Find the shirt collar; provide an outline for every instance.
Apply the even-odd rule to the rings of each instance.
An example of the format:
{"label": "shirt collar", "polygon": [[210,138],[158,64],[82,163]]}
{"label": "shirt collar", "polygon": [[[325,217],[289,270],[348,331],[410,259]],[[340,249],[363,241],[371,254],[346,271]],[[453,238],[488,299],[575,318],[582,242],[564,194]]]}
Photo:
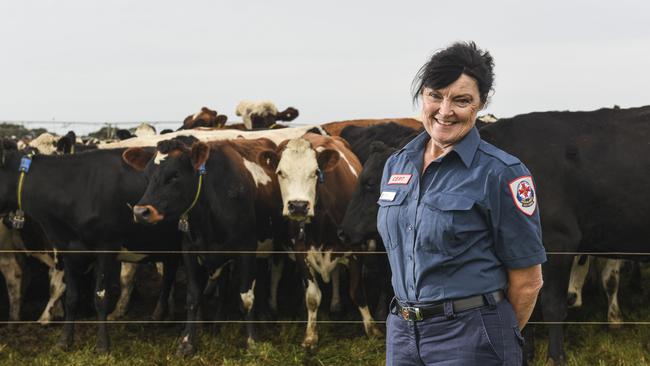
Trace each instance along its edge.
{"label": "shirt collar", "polygon": [[[453,146],[452,151],[455,151],[459,155],[465,166],[469,168],[472,162],[479,144],[480,142],[480,136],[476,127],[473,127],[464,138]],[[430,137],[426,131],[423,131],[405,146],[402,150],[407,153],[411,160],[416,159],[421,155],[427,143],[430,139]]]}

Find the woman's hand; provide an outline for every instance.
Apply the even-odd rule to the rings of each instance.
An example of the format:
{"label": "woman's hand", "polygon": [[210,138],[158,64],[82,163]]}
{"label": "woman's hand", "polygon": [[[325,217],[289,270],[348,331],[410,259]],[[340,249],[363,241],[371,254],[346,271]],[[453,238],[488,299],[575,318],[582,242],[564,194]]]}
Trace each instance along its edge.
{"label": "woman's hand", "polygon": [[540,265],[517,269],[508,269],[508,274],[509,280],[507,295],[508,299],[513,307],[520,329],[523,329],[530,317],[534,308],[538,294],[543,285],[542,270]]}

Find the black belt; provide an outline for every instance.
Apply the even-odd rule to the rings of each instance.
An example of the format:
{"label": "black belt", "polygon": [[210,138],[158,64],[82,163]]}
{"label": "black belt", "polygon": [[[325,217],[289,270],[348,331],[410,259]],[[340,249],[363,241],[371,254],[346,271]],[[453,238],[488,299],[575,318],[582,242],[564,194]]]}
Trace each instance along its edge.
{"label": "black belt", "polygon": [[[419,321],[428,318],[445,314],[444,306],[444,302],[434,305],[424,307],[406,306],[402,306],[399,301],[395,301],[397,311],[397,315],[401,316],[404,320],[415,321]],[[460,312],[477,308],[488,305],[485,296],[492,296],[496,304],[505,298],[503,290],[498,290],[491,293],[482,295],[478,295],[460,299],[452,300],[452,304],[454,313]]]}

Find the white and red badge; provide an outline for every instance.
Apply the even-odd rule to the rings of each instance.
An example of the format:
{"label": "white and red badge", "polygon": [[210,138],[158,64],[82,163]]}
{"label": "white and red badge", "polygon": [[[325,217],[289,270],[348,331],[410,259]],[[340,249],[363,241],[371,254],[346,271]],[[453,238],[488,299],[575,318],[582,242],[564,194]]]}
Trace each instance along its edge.
{"label": "white and red badge", "polygon": [[531,176],[522,176],[508,183],[515,204],[518,209],[528,216],[532,216],[535,211],[537,205],[537,201],[535,189]]}
{"label": "white and red badge", "polygon": [[389,185],[404,185],[408,184],[412,176],[412,174],[392,174],[389,179],[387,183]]}

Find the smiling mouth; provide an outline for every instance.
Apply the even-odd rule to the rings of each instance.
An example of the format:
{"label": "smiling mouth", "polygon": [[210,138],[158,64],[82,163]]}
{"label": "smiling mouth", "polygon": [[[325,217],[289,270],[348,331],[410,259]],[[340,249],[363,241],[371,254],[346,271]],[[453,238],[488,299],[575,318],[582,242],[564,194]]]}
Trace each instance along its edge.
{"label": "smiling mouth", "polygon": [[437,119],[434,118],[436,122],[437,123],[444,126],[451,126],[457,123],[458,122],[452,121],[444,121]]}

